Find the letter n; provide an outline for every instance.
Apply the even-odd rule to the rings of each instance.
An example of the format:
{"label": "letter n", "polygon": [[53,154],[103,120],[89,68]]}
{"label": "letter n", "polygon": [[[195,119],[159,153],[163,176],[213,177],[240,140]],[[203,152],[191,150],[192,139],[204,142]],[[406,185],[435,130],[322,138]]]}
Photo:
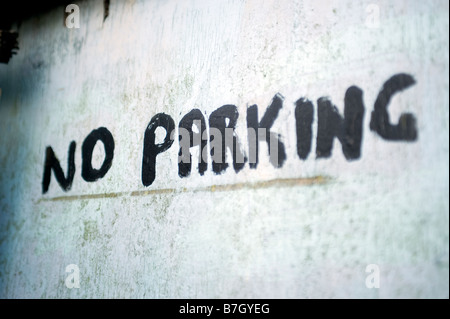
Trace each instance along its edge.
{"label": "letter n", "polygon": [[67,192],[71,188],[75,172],[75,167],[74,156],[76,145],[75,141],[72,141],[69,147],[68,158],[68,164],[67,177],[65,177],[59,161],[54,153],[53,149],[49,146],[46,150],[46,155],[44,167],[44,171],[42,185],[42,190],[43,194],[47,193],[49,186],[51,178],[51,171],[53,170],[57,181],[63,190]]}
{"label": "letter n", "polygon": [[344,155],[347,160],[352,160],[360,158],[361,154],[361,148],[363,125],[363,119],[365,111],[362,97],[363,93],[358,87],[352,86],[346,92],[345,98],[344,119],[339,113],[336,107],[326,98],[320,98],[318,101],[318,127],[316,153],[317,158],[327,158],[331,156],[334,137],[337,137],[341,144]]}

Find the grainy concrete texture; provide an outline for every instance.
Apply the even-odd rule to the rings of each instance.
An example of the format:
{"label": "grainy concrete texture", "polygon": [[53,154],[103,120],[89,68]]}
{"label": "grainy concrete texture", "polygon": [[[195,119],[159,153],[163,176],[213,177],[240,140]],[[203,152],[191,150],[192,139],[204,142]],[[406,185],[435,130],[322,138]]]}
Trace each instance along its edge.
{"label": "grainy concrete texture", "polygon": [[[73,298],[77,297],[198,298],[449,298],[449,1],[258,0],[180,1],[111,1],[108,17],[103,20],[103,1],[74,2],[80,7],[80,29],[67,29],[64,24],[64,6],[30,18],[17,25],[20,49],[8,64],[0,64],[0,298]],[[237,175],[231,167],[222,175],[214,175],[210,166],[203,177],[194,169],[189,178],[179,178],[177,167],[178,141],[157,159],[155,183],[146,188],[141,181],[144,132],[151,118],[161,111],[173,117],[176,125],[190,109],[199,108],[207,117],[217,108],[228,103],[238,106],[237,134],[247,150],[246,107],[257,103],[260,118],[276,93],[284,95],[284,104],[272,129],[285,143],[287,160],[279,170],[270,165],[266,143],[261,143],[259,168],[250,170],[248,164]],[[317,113],[317,99],[327,95],[343,115],[345,90],[354,84],[363,90],[365,110],[361,159],[347,162],[336,138],[331,158],[316,160],[317,115],[313,125],[313,151],[305,161],[297,157],[294,102],[302,96],[312,100]],[[418,138],[415,142],[388,142],[369,129],[371,112],[383,83],[396,73],[409,73],[417,84],[394,96],[388,110],[394,125],[402,113],[413,113],[417,120]],[[86,136],[97,127],[106,127],[115,139],[114,163],[104,178],[90,184],[81,177],[81,146]],[[63,192],[53,173],[48,194],[41,191],[46,146],[52,147],[66,173],[69,142],[77,142],[75,157],[76,171],[71,191]],[[65,284],[68,264],[76,264],[80,270],[80,289],[69,289]],[[369,289],[365,285],[369,263],[380,266],[380,288]],[[97,143],[92,164],[98,168],[103,160],[103,148]]]}

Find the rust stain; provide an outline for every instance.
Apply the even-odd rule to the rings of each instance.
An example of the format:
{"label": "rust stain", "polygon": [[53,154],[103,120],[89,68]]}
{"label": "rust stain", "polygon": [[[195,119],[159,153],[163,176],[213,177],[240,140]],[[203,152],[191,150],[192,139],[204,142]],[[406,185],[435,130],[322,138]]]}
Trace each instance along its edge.
{"label": "rust stain", "polygon": [[316,177],[304,178],[280,179],[275,179],[266,181],[254,182],[248,182],[232,184],[216,185],[193,188],[183,188],[181,189],[171,188],[148,190],[143,190],[127,192],[119,192],[95,194],[61,196],[49,198],[42,198],[37,201],[37,203],[44,202],[67,201],[71,201],[91,199],[114,198],[126,196],[143,196],[164,194],[185,193],[208,192],[220,192],[237,191],[245,189],[264,189],[272,187],[288,187],[301,186],[322,185],[328,183],[331,179],[330,177],[320,176],[314,176]]}
{"label": "rust stain", "polygon": [[316,177],[304,178],[280,179],[276,179],[251,183],[242,183],[219,185],[214,185],[201,189],[200,191],[220,192],[227,191],[235,191],[245,189],[263,189],[271,187],[286,187],[301,186],[323,184],[327,183],[331,179],[323,176],[314,176]]}
{"label": "rust stain", "polygon": [[61,196],[49,198],[42,198],[38,200],[38,204],[39,202],[52,201],[71,201],[89,199],[111,198],[115,198],[127,195],[131,192],[117,192],[115,193],[107,193],[95,194],[77,195],[73,195]]}
{"label": "rust stain", "polygon": [[175,193],[176,191],[176,189],[156,189],[154,190],[135,191],[134,191],[129,195],[134,196],[141,196],[159,194],[166,194]]}

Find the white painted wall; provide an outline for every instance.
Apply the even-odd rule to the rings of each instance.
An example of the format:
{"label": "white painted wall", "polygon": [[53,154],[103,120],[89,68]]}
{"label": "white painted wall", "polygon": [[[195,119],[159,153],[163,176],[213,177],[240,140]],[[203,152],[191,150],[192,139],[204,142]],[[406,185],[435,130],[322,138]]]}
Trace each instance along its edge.
{"label": "white painted wall", "polygon": [[[62,7],[23,22],[19,28],[20,51],[7,65],[0,65],[0,297],[68,297],[223,298],[308,298],[351,297],[362,298],[449,297],[449,10],[447,1],[299,1],[224,0],[220,1],[153,1],[111,1],[109,17],[103,23],[103,1],[79,2],[81,16],[80,29],[65,29]],[[260,116],[278,91],[286,98],[273,130],[281,134],[287,149],[287,163],[279,170],[269,164],[266,145],[261,146],[260,167],[216,176],[209,170],[202,178],[194,171],[190,178],[180,179],[177,174],[177,144],[157,158],[157,178],[148,189],[140,183],[144,131],[151,117],[162,111],[172,116],[176,124],[194,106],[208,114],[224,104],[236,104],[239,109],[238,134],[246,140],[246,107],[258,103]],[[315,101],[322,96],[330,96],[342,115],[345,90],[353,84],[363,89],[366,109],[361,160],[347,162],[336,140],[332,158],[317,160],[313,154],[304,162],[296,156],[294,101],[303,96]],[[403,112],[414,113],[418,121],[419,140],[415,143],[387,142],[369,130],[370,113],[380,88],[389,77],[402,71],[413,75],[418,84],[394,97],[389,110],[395,122]],[[81,145],[86,136],[101,125],[108,128],[114,136],[116,147],[112,168],[102,180],[87,184],[81,177]],[[51,145],[66,170],[68,145],[76,140],[76,173],[71,191],[64,193],[52,175],[49,193],[42,195],[41,186],[46,146]],[[76,263],[80,269],[80,289],[67,289],[65,266]],[[368,289],[365,284],[367,264],[380,266],[380,289]],[[380,6],[380,26],[374,28],[366,10],[370,3]],[[319,176],[322,183],[310,185],[302,179]],[[100,151],[94,160],[99,166],[102,160]],[[239,184],[238,189],[216,186]],[[296,179],[296,185],[284,179]]]}

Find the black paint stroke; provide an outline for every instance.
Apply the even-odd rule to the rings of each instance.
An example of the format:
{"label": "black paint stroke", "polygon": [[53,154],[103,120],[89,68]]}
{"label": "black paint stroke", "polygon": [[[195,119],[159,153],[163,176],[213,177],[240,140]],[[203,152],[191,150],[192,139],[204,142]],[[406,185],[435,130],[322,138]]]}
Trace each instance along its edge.
{"label": "black paint stroke", "polygon": [[[81,174],[83,179],[88,182],[94,182],[101,178],[103,178],[109,170],[111,166],[114,155],[114,151],[115,145],[113,137],[109,130],[104,127],[100,127],[89,134],[84,141],[82,147],[82,170]],[[97,141],[101,141],[104,145],[105,153],[105,158],[102,165],[99,170],[92,167],[92,157],[93,151]]]}
{"label": "black paint stroke", "polygon": [[[240,171],[244,166],[247,159],[241,148],[235,129],[239,114],[236,105],[225,105],[212,112],[209,118],[209,124],[211,129],[214,128],[220,131],[222,138],[221,158],[217,162],[214,158],[214,150],[211,146],[212,166],[213,172],[216,174],[221,174],[227,169],[228,165],[226,162],[226,148],[229,148],[232,153],[233,162],[233,166],[236,173]],[[232,129],[233,133],[231,145],[226,145],[225,128]],[[226,119],[229,119],[229,123],[227,127],[226,123]],[[210,137],[210,141],[214,140],[212,134]],[[238,157],[244,160],[240,161],[237,160]]]}
{"label": "black paint stroke", "polygon": [[[275,138],[278,144],[277,150],[277,154],[271,154],[271,138],[270,138],[273,133],[270,130],[274,123],[283,105],[283,97],[278,93],[273,98],[271,103],[267,108],[260,122],[258,124],[258,109],[257,105],[250,106],[247,110],[247,127],[253,129],[256,137],[256,142],[249,139],[249,147],[256,147],[255,158],[251,158],[249,166],[253,169],[256,169],[259,161],[259,129],[265,130],[265,136],[268,147],[269,154],[272,165],[278,168],[282,167],[286,158],[286,154],[284,145],[281,141],[280,135],[276,136]],[[273,159],[277,156],[276,163]]]}
{"label": "black paint stroke", "polygon": [[104,22],[109,15],[110,0],[104,0],[103,5],[104,5],[103,22]]}
{"label": "black paint stroke", "polygon": [[300,98],[296,103],[295,113],[296,123],[297,147],[297,153],[301,160],[306,160],[311,150],[312,138],[312,126],[314,118],[314,107],[312,102],[304,98]]}
{"label": "black paint stroke", "polygon": [[343,153],[347,160],[354,160],[360,158],[361,154],[361,149],[363,126],[363,119],[365,111],[363,100],[363,91],[355,86],[353,86],[346,90],[344,105],[344,118],[342,118],[337,109],[328,98],[318,98],[318,126],[317,137],[316,154],[317,158],[327,158],[331,156],[334,137],[337,137],[341,144]]}
{"label": "black paint stroke", "polygon": [[65,177],[59,161],[54,153],[52,147],[48,146],[46,149],[46,154],[42,184],[42,193],[44,194],[48,192],[49,187],[51,179],[51,171],[53,170],[55,176],[58,183],[65,192],[70,191],[74,177],[75,171],[75,164],[74,157],[76,146],[75,140],[70,143],[68,154],[68,164],[67,177]]}
{"label": "black paint stroke", "polygon": [[397,125],[392,125],[390,122],[390,118],[387,109],[393,95],[410,87],[416,83],[413,77],[407,74],[396,74],[384,83],[383,87],[379,94],[375,103],[371,118],[370,127],[371,130],[377,132],[383,139],[391,141],[413,141],[417,140],[418,134],[416,124],[416,119],[414,115],[410,113],[401,114],[399,121]]}
{"label": "black paint stroke", "polygon": [[[164,113],[158,113],[150,121],[146,129],[144,137],[143,153],[142,172],[142,182],[144,186],[150,186],[154,182],[156,174],[156,159],[157,155],[165,151],[171,147],[173,143],[173,139],[171,139],[171,134],[175,128],[175,124],[172,117]],[[167,131],[163,143],[155,144],[155,132],[158,127],[162,127]]]}
{"label": "black paint stroke", "polygon": [[[206,122],[204,117],[202,113],[199,109],[193,109],[183,117],[179,123],[179,128],[183,128],[189,132],[190,138],[189,148],[197,146],[200,146],[199,152],[200,156],[200,160],[198,166],[198,170],[200,175],[204,175],[204,173],[207,169],[208,164],[207,163],[202,156],[204,148],[207,147],[207,140],[202,138],[206,130]],[[181,177],[186,177],[190,175],[192,163],[192,156],[189,150],[187,150],[189,153],[189,162],[185,164],[182,160],[178,164],[178,175]],[[195,123],[193,121],[199,121],[201,127],[197,127],[199,133],[193,132],[192,128]],[[182,136],[180,134],[179,138],[180,144],[179,152],[179,156],[181,156],[183,151],[187,152],[182,148],[181,143]]]}

